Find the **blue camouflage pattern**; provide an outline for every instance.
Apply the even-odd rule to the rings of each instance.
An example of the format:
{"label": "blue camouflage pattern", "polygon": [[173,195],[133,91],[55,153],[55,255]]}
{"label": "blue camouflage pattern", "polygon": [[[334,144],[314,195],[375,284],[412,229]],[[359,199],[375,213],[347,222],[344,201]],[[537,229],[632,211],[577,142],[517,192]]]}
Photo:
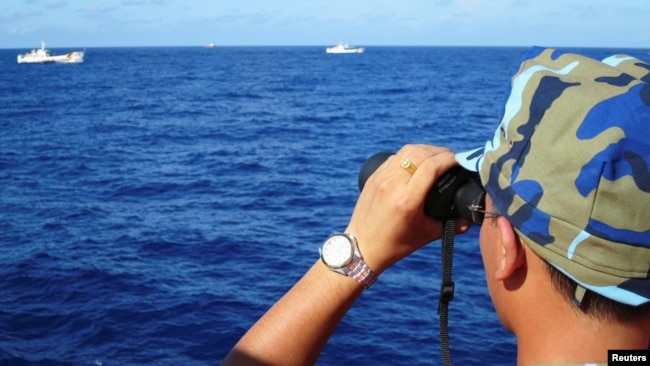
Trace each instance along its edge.
{"label": "blue camouflage pattern", "polygon": [[520,236],[533,251],[584,287],[616,301],[632,305],[639,305],[650,301],[650,144],[650,65],[632,57],[619,55],[599,61],[584,56],[535,47],[525,56],[507,91],[500,124],[493,137],[482,149],[457,155],[457,160],[466,168],[480,173],[482,182],[498,211],[506,216]]}

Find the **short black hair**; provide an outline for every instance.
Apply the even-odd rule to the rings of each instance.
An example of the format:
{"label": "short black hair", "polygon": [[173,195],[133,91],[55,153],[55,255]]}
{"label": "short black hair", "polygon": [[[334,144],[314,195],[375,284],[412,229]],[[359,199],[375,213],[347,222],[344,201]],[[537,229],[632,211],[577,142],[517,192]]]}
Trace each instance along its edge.
{"label": "short black hair", "polygon": [[[585,295],[577,306],[581,312],[589,316],[607,321],[614,321],[626,324],[635,323],[643,319],[650,317],[650,302],[639,306],[629,305],[612,300],[592,291],[586,290]],[[547,262],[545,262],[547,271],[554,286],[568,301],[575,303],[574,299],[577,287],[577,283]]]}

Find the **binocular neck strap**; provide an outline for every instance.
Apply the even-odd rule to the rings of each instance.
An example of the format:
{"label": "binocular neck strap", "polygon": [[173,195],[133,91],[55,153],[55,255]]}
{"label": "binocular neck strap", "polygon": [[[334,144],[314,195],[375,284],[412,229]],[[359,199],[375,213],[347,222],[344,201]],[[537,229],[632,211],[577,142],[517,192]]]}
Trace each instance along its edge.
{"label": "binocular neck strap", "polygon": [[451,357],[449,345],[448,326],[448,310],[449,302],[453,300],[454,292],[454,283],[452,280],[452,271],[455,228],[455,223],[454,218],[448,218],[444,220],[442,243],[442,276],[440,294],[438,308],[438,312],[440,320],[440,341],[442,361],[445,366],[451,366]]}

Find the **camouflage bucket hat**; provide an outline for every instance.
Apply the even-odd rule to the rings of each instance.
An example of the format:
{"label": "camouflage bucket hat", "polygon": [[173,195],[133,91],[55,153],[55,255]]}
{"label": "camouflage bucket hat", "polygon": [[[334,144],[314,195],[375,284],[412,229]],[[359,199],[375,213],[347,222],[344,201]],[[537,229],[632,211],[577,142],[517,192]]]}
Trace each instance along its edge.
{"label": "camouflage bucket hat", "polygon": [[629,56],[613,56],[602,61],[549,49],[533,48],[526,56],[507,91],[500,124],[492,140],[487,142],[484,148],[456,155],[459,163],[467,169],[479,172],[485,189],[492,198],[496,209],[507,217],[524,242],[541,257],[577,282],[580,286],[618,302],[639,306],[650,301],[650,124],[650,65]]}

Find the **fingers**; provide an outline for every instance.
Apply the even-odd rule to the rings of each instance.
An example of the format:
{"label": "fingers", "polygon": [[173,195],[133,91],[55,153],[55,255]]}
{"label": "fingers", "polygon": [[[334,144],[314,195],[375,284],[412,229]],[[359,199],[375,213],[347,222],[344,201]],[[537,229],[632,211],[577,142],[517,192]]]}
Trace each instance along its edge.
{"label": "fingers", "polygon": [[[361,246],[372,244],[372,248],[361,248],[368,257],[368,263],[375,265],[373,269],[380,271],[429,242],[440,238],[442,230],[441,222],[424,215],[424,205],[427,194],[436,180],[456,164],[454,155],[448,148],[425,145],[406,145],[397,153],[386,160],[367,181],[355,208],[348,228],[359,240]],[[402,165],[403,159],[407,159],[412,163],[412,167]],[[461,224],[459,230],[466,230],[467,225]]]}
{"label": "fingers", "polygon": [[[418,199],[423,200],[435,181],[442,175],[457,164],[455,160],[455,155],[448,148],[428,145],[416,145],[414,144],[405,146],[387,162],[385,169],[392,169],[397,171],[394,174],[400,175],[408,181],[407,186],[408,192]],[[397,163],[403,172],[400,172],[396,165]],[[407,162],[406,166],[402,163]]]}
{"label": "fingers", "polygon": [[[384,191],[393,191],[399,189],[410,202],[423,205],[427,194],[437,179],[451,168],[456,165],[455,156],[448,148],[428,145],[420,145],[413,144],[402,147],[397,153],[386,160],[368,180],[367,185],[372,186],[377,190]],[[377,192],[367,192],[374,196]]]}
{"label": "fingers", "polygon": [[[376,173],[386,176],[391,176],[397,174],[400,176],[405,177],[416,175],[418,168],[430,158],[438,156],[436,160],[432,161],[433,165],[440,163],[445,171],[455,164],[454,156],[448,148],[428,145],[420,145],[413,144],[402,147],[396,154],[391,156],[377,169]],[[451,156],[440,157],[439,154],[451,154]]]}
{"label": "fingers", "polygon": [[472,223],[466,219],[458,218],[455,221],[455,233],[458,234],[462,234],[466,233],[469,229]]}
{"label": "fingers", "polygon": [[414,162],[418,167],[408,183],[408,190],[415,196],[423,200],[435,182],[440,177],[450,169],[457,164],[455,160],[455,154],[447,149],[439,149],[431,150],[427,149],[428,154],[422,155],[422,150],[414,151],[416,157],[413,158]]}

